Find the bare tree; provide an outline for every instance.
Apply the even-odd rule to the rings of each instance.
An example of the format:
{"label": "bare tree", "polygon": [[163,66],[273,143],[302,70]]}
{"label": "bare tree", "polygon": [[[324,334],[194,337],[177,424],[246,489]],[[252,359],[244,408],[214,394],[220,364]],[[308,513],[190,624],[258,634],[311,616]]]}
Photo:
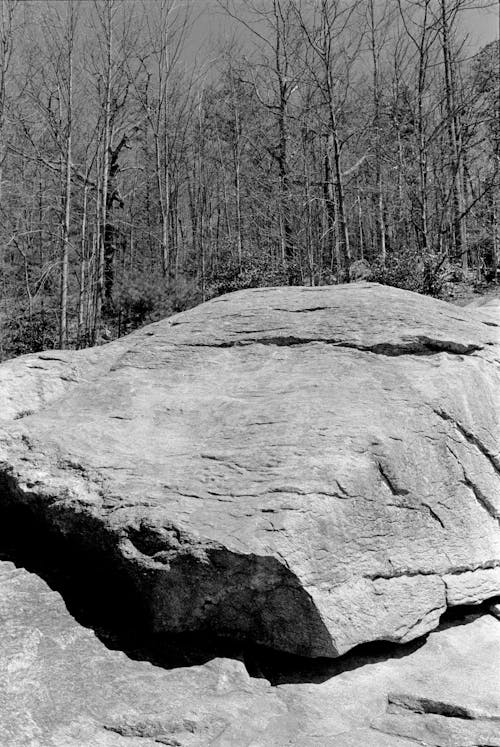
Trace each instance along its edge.
{"label": "bare tree", "polygon": [[[348,280],[348,271],[351,260],[350,242],[345,195],[344,178],[342,159],[342,142],[339,124],[339,114],[345,98],[349,71],[351,65],[358,53],[363,33],[350,34],[352,24],[359,7],[359,2],[353,2],[346,5],[338,0],[320,0],[314,7],[312,14],[303,12],[300,3],[295,3],[295,11],[308,44],[312,61],[308,67],[314,78],[322,105],[326,112],[326,151],[324,161],[324,191],[328,233],[336,259],[338,281],[343,282]],[[349,52],[346,47],[346,36],[349,41]],[[338,69],[343,67],[342,74]]]}
{"label": "bare tree", "polygon": [[67,325],[68,303],[68,282],[70,243],[71,200],[72,194],[72,172],[73,110],[73,78],[75,38],[78,20],[74,0],[68,0],[65,6],[66,19],[62,19],[57,9],[57,20],[64,25],[63,38],[64,43],[63,52],[65,58],[63,70],[59,74],[59,83],[61,102],[65,109],[65,124],[63,132],[64,182],[64,192],[63,196],[64,214],[62,221],[62,253],[61,262],[59,344],[62,349],[66,347],[68,334]]}
{"label": "bare tree", "polygon": [[377,14],[374,0],[367,0],[369,45],[371,54],[373,82],[372,86],[373,102],[373,114],[372,121],[373,137],[375,141],[374,154],[375,159],[376,205],[378,236],[381,263],[385,266],[386,258],[386,233],[384,195],[384,179],[382,159],[382,102],[380,60],[381,49],[386,41],[391,25],[391,20],[388,3],[383,2],[382,11]]}
{"label": "bare tree", "polygon": [[99,136],[100,158],[95,162],[99,165],[95,186],[98,197],[98,213],[97,246],[98,254],[93,333],[96,339],[103,312],[112,312],[115,273],[114,265],[119,237],[115,210],[125,206],[120,184],[123,154],[131,148],[130,141],[138,128],[131,111],[130,100],[130,60],[133,56],[140,30],[138,26],[134,6],[128,6],[120,0],[94,0],[93,28],[96,34],[97,49],[93,61],[93,76],[95,81],[99,110]]}
{"label": "bare tree", "polygon": [[423,256],[429,251],[431,244],[429,229],[429,142],[428,138],[429,116],[426,104],[429,98],[429,73],[431,66],[435,61],[435,43],[439,31],[432,13],[432,0],[418,0],[413,4],[415,15],[410,16],[408,8],[403,6],[403,0],[398,0],[398,4],[400,15],[404,29],[413,47],[413,57],[416,69],[415,74],[416,80],[414,97],[415,103],[415,116],[417,135],[418,180],[419,186],[417,199],[419,218],[416,227],[419,243]]}
{"label": "bare tree", "polygon": [[171,272],[171,251],[173,229],[171,223],[172,173],[175,149],[183,135],[183,121],[189,101],[189,84],[183,96],[180,89],[187,81],[181,74],[180,60],[190,28],[191,10],[189,2],[181,7],[173,0],[161,0],[156,5],[155,14],[151,17],[144,6],[145,26],[144,51],[139,50],[137,65],[142,76],[139,83],[136,70],[129,63],[128,70],[143,116],[149,127],[153,141],[156,189],[161,222],[161,252],[163,276],[168,280]]}
{"label": "bare tree", "polygon": [[258,62],[253,66],[250,60],[245,61],[251,78],[241,74],[241,80],[251,86],[261,106],[271,115],[276,127],[276,141],[267,149],[277,166],[279,190],[279,233],[282,264],[290,283],[296,282],[296,251],[291,212],[290,111],[293,96],[301,79],[302,69],[298,63],[301,58],[299,51],[301,39],[297,29],[295,8],[292,0],[273,0],[269,3],[260,3],[244,0],[237,10],[234,1],[217,0],[225,12],[240,23],[252,34],[258,49]]}
{"label": "bare tree", "polygon": [[19,4],[18,0],[0,0],[0,205],[2,198],[3,174],[3,168],[7,150],[5,140],[5,125],[7,90],[7,78],[12,57],[14,40],[15,22],[19,8]]}

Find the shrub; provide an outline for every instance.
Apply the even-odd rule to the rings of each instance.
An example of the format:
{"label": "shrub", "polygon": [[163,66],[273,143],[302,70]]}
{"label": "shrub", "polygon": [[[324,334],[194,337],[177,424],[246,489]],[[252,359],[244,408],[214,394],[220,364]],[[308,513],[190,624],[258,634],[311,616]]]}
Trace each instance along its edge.
{"label": "shrub", "polygon": [[140,276],[134,283],[122,287],[117,294],[113,308],[109,310],[106,320],[107,325],[115,328],[116,336],[122,336],[142,326],[195,306],[202,298],[194,280],[181,280],[169,287],[163,277],[155,281],[150,277]]}
{"label": "shrub", "polygon": [[33,311],[30,316],[29,311],[15,306],[9,315],[3,319],[2,328],[1,350],[2,358],[10,358],[28,353],[39,352],[49,349],[55,349],[58,345],[58,327],[57,316],[43,308]]}
{"label": "shrub", "polygon": [[209,275],[207,284],[210,296],[217,296],[238,290],[259,287],[288,285],[288,279],[287,274],[281,266],[277,266],[273,259],[267,256],[247,255],[242,260],[241,267],[233,257],[229,256],[218,264],[217,268]]}
{"label": "shrub", "polygon": [[422,258],[421,254],[413,250],[402,250],[389,255],[384,266],[378,258],[372,265],[373,280],[380,283],[437,297],[441,295],[446,284],[453,280],[461,269],[450,263],[444,255],[430,254]]}

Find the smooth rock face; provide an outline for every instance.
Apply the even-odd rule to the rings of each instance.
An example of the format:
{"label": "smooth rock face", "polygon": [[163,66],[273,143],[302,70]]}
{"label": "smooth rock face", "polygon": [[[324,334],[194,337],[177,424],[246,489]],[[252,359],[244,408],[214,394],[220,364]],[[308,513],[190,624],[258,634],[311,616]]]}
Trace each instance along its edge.
{"label": "smooth rock face", "polygon": [[201,665],[167,670],[108,649],[90,630],[79,625],[67,611],[61,598],[38,577],[5,561],[0,562],[0,744],[4,747],[210,747],[384,747],[411,747],[415,742],[440,747],[500,746],[500,622],[487,615],[432,634],[422,647],[388,658],[352,658],[342,668],[335,662],[302,661],[303,668],[274,667],[275,682],[249,676],[241,660],[218,658]]}
{"label": "smooth rock face", "polygon": [[[89,353],[64,353],[62,362],[43,360],[48,373],[28,372],[36,356],[12,361],[0,397],[0,410],[17,419],[0,427],[0,473],[3,477],[2,503],[27,506],[41,525],[114,570],[154,631],[208,631],[243,638],[302,655],[335,657],[359,644],[376,640],[407,642],[435,628],[447,606],[477,603],[500,594],[500,422],[500,325],[474,312],[400,290],[369,284],[336,287],[261,289],[229,294]],[[17,388],[8,384],[13,376],[23,375],[23,393],[16,411]],[[61,368],[79,367],[75,381],[61,381]],[[40,379],[53,382],[40,398]]]}

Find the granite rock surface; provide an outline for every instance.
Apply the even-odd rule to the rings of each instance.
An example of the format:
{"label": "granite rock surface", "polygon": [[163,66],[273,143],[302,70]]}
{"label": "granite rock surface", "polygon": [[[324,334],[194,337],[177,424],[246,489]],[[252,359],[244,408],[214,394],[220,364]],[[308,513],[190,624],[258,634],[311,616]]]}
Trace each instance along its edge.
{"label": "granite rock surface", "polygon": [[125,615],[129,607],[151,633],[197,631],[250,641],[279,650],[311,657],[335,657],[369,641],[408,642],[436,628],[446,608],[479,603],[500,594],[500,325],[490,316],[396,289],[363,283],[349,287],[256,289],[224,296],[92,351],[37,354],[0,365],[0,459],[1,507],[8,512],[24,511],[47,541],[58,543],[62,565],[67,554],[80,557],[113,590],[119,589]]}

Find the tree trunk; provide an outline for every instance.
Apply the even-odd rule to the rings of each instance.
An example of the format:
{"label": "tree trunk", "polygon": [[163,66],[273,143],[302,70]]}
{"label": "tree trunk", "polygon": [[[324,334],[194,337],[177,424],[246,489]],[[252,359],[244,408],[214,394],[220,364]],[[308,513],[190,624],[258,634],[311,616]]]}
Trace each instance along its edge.
{"label": "tree trunk", "polygon": [[94,327],[94,342],[97,336],[101,320],[103,307],[105,302],[106,282],[106,263],[109,259],[109,250],[106,254],[106,247],[110,239],[110,228],[108,220],[108,212],[109,200],[108,196],[109,182],[109,162],[111,142],[111,105],[112,83],[113,47],[113,24],[112,20],[114,0],[105,0],[103,23],[106,47],[105,91],[104,112],[104,130],[103,135],[102,158],[101,221],[99,240],[98,272]]}
{"label": "tree trunk", "polygon": [[86,243],[87,221],[88,187],[88,181],[84,186],[82,214],[80,241],[80,262],[79,285],[78,316],[78,333],[77,335],[79,347],[82,343],[86,336],[85,323],[85,288],[87,275],[86,268],[87,256]]}
{"label": "tree trunk", "polygon": [[453,252],[455,256],[461,258],[463,271],[467,273],[468,263],[465,205],[462,175],[461,145],[460,141],[457,110],[449,25],[447,11],[446,0],[441,0],[441,19],[442,47],[444,68],[446,111],[451,176],[453,184]]}
{"label": "tree trunk", "polygon": [[72,118],[73,96],[73,55],[74,27],[75,19],[73,2],[70,0],[67,9],[67,80],[67,106],[66,129],[65,178],[64,206],[65,204],[62,239],[61,288],[60,311],[59,345],[62,350],[67,346],[67,336],[68,278],[70,241],[69,243],[71,207],[72,148]]}
{"label": "tree trunk", "polygon": [[386,233],[384,211],[383,184],[380,134],[380,103],[379,70],[376,36],[376,30],[374,0],[369,0],[370,30],[370,44],[372,56],[373,88],[373,129],[375,140],[376,184],[376,200],[377,222],[380,262],[385,267],[386,257]]}

